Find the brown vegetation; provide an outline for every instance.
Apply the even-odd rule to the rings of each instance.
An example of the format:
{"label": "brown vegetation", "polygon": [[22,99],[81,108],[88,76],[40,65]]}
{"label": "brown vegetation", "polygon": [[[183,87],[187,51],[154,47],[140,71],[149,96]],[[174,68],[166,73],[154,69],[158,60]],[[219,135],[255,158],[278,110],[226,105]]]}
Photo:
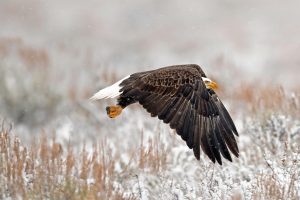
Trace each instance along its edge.
{"label": "brown vegetation", "polygon": [[300,116],[298,111],[300,104],[299,100],[300,98],[300,94],[297,90],[293,92],[284,90],[283,86],[273,86],[257,87],[257,85],[248,83],[250,84],[243,84],[240,89],[235,91],[232,95],[235,99],[237,101],[245,105],[247,109],[243,110],[251,114],[257,115],[258,114],[274,112],[291,115],[296,116]]}
{"label": "brown vegetation", "polygon": [[54,135],[50,141],[44,132],[43,132],[37,143],[35,139],[29,147],[24,146],[17,136],[12,136],[12,131],[3,127],[0,134],[0,178],[0,195],[1,199],[7,197],[27,199],[43,199],[47,198],[52,199],[135,199],[133,195],[126,196],[113,185],[119,175],[131,170],[143,170],[147,169],[153,172],[159,172],[164,166],[166,162],[166,153],[163,146],[159,141],[159,138],[153,140],[149,140],[146,148],[141,140],[140,154],[131,153],[132,157],[128,164],[130,168],[126,166],[122,172],[116,170],[115,164],[118,160],[119,155],[112,155],[111,149],[107,146],[105,141],[94,145],[92,154],[88,154],[85,144],[77,157],[74,153],[71,145],[64,148],[61,144],[57,143]]}

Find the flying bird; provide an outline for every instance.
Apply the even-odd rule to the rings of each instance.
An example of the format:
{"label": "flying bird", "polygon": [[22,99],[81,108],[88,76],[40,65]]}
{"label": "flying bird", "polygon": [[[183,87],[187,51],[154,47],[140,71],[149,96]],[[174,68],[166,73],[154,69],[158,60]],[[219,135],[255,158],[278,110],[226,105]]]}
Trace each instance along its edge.
{"label": "flying bird", "polygon": [[186,143],[189,148],[192,149],[196,159],[200,160],[200,147],[213,163],[217,162],[222,166],[222,161],[221,156],[230,161],[232,161],[230,152],[237,157],[239,156],[239,151],[236,140],[234,135],[238,136],[237,130],[231,117],[221,101],[215,92],[217,84],[208,78],[200,67],[195,64],[187,64],[185,65],[176,65],[164,67],[154,70],[136,73],[130,75],[110,86],[105,88],[94,94],[91,98],[93,100],[112,98],[117,98],[117,105],[107,106],[106,110],[109,117],[114,118],[121,114],[122,110],[128,106],[137,102],[143,106],[153,117],[157,117],[176,131]]}

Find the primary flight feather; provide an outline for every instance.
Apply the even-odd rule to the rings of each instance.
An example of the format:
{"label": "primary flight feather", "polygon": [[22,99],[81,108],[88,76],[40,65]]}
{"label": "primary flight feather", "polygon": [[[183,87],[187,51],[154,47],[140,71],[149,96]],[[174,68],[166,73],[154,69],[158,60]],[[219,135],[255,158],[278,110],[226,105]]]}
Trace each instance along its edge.
{"label": "primary flight feather", "polygon": [[200,66],[193,64],[177,65],[165,67],[154,70],[136,73],[126,77],[116,83],[97,92],[91,99],[94,100],[117,97],[118,104],[114,106],[108,106],[106,109],[109,117],[114,118],[120,114],[124,108],[131,104],[138,102],[150,113],[152,117],[157,117],[165,123],[169,124],[171,128],[176,130],[176,131],[186,143],[188,147],[192,149],[196,158],[200,160],[200,147],[207,156],[215,163],[215,161],[222,165],[221,156],[232,162],[231,153],[237,157],[239,156],[239,151],[234,135],[238,136],[237,130],[228,112],[214,91],[217,87],[216,83],[207,78]]}

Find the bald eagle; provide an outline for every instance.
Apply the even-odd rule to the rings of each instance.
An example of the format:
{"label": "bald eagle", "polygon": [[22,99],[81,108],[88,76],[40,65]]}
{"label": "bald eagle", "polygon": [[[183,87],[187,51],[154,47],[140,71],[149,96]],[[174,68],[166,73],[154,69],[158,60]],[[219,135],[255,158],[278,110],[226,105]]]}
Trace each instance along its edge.
{"label": "bald eagle", "polygon": [[200,147],[213,163],[217,162],[222,165],[221,156],[232,162],[231,153],[237,157],[239,156],[239,150],[234,135],[238,136],[237,130],[228,112],[214,90],[217,88],[217,84],[209,79],[198,65],[194,64],[187,64],[185,65],[176,65],[164,67],[154,70],[136,73],[130,75],[112,85],[101,90],[93,95],[90,99],[94,100],[117,97],[117,105],[109,106],[106,109],[107,113],[110,118],[115,118],[129,105],[137,102],[143,106],[153,117],[157,117],[176,131],[186,143],[189,148],[193,150],[196,159],[200,160]]}

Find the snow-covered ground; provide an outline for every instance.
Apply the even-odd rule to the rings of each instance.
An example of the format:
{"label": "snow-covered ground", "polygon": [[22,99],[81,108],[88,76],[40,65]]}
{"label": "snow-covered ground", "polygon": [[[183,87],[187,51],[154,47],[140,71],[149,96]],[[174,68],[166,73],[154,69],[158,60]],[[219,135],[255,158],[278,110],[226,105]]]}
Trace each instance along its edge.
{"label": "snow-covered ground", "polygon": [[[105,140],[105,146],[116,160],[114,167],[114,190],[122,192],[124,198],[134,197],[138,199],[275,199],[300,198],[300,159],[299,152],[300,134],[299,109],[300,61],[298,53],[300,50],[299,1],[237,1],[233,0],[217,1],[191,1],[187,2],[170,0],[162,1],[153,0],[141,1],[133,0],[121,2],[115,0],[107,1],[51,1],[29,0],[22,2],[14,0],[1,0],[0,8],[0,121],[4,118],[13,124],[13,131],[25,145],[30,145],[33,138],[38,138],[41,131],[51,137],[55,131],[57,141],[65,150],[70,142],[76,152],[80,152],[84,143],[87,150],[92,155],[94,143],[102,144]],[[240,133],[238,140],[241,154],[232,163],[224,161],[223,166],[213,165],[203,153],[200,162],[195,159],[192,152],[175,132],[155,118],[151,118],[141,107],[134,105],[124,111],[121,116],[113,120],[106,117],[105,106],[114,101],[89,102],[88,98],[96,91],[134,72],[180,63],[198,63],[209,76],[221,85],[220,96],[231,113]],[[274,94],[274,102],[280,105],[262,111],[264,98],[273,99],[269,92],[267,98],[259,88],[273,88],[280,85],[284,90],[287,103],[282,103]],[[145,162],[142,168],[139,154],[143,148],[157,150],[156,154],[145,154]],[[254,90],[246,91],[248,85],[254,85],[259,91]],[[95,181],[91,176],[88,182],[91,186]],[[243,102],[256,97],[256,102]],[[233,94],[239,94],[244,99],[239,99]],[[253,107],[259,110],[250,112]],[[157,155],[159,160],[150,156]],[[294,97],[289,91],[295,92]]]}

